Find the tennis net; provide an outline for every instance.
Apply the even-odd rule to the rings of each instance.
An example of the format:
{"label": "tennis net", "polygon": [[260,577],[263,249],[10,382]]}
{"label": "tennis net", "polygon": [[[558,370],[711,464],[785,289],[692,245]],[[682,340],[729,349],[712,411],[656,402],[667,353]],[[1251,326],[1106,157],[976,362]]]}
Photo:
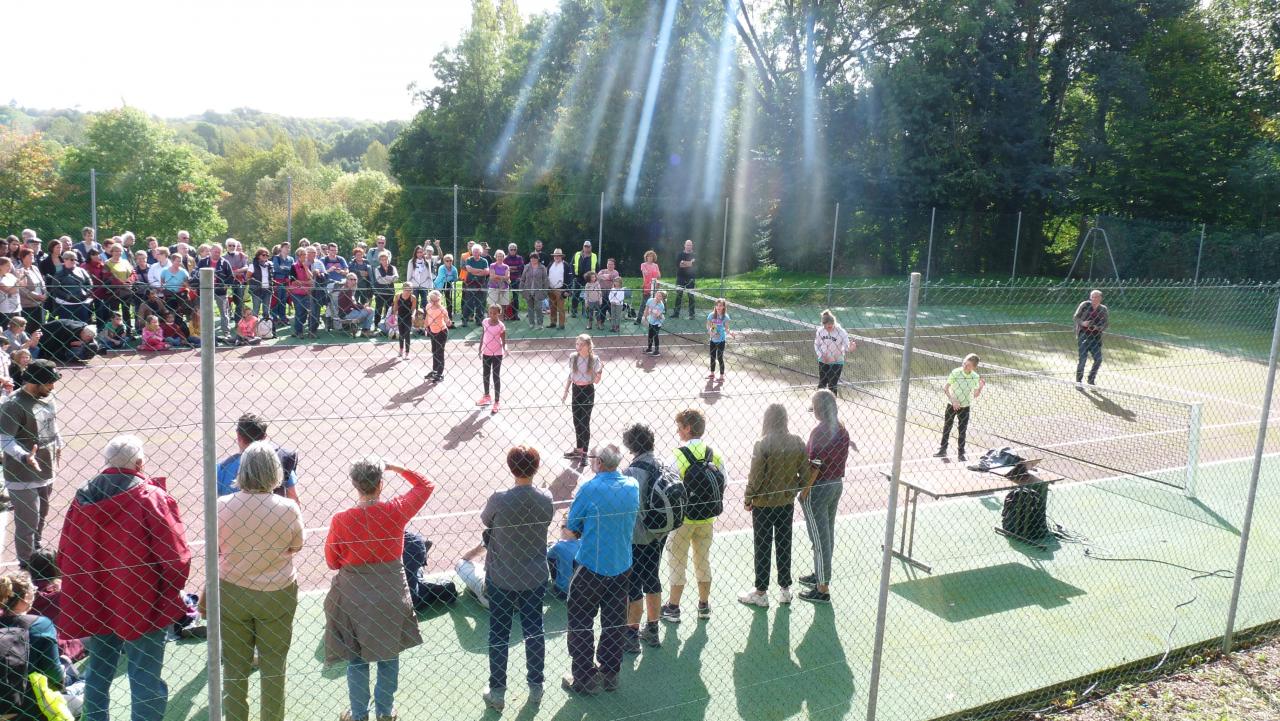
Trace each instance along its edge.
{"label": "tennis net", "polygon": [[[970,448],[1013,446],[1023,455],[1053,460],[1055,469],[1071,478],[1082,479],[1111,475],[1134,476],[1193,493],[1200,441],[1201,405],[1098,386],[1081,386],[1067,379],[982,362],[979,371],[988,385],[974,405],[969,427]],[[813,343],[818,325],[782,309],[753,308],[736,302],[726,302],[732,335],[725,354],[796,374],[798,378],[817,378],[817,366]],[[845,327],[858,346],[848,357],[840,384],[842,398],[892,416],[897,404],[903,344]],[[941,432],[946,408],[944,390],[949,373],[963,363],[963,355],[916,347],[912,349],[908,420],[915,426]],[[671,320],[663,331],[694,342],[707,342],[704,320],[717,298],[698,291],[659,284],[668,293],[668,308],[676,290],[693,297],[703,311],[692,321]]]}

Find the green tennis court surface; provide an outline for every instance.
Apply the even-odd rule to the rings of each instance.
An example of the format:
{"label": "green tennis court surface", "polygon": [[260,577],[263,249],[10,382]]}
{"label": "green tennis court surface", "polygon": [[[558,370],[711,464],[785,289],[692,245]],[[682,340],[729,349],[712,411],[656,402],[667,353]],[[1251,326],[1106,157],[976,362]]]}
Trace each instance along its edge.
{"label": "green tennis court surface", "polygon": [[[1193,644],[1221,635],[1232,581],[1198,573],[1233,569],[1250,463],[1244,460],[1207,464],[1201,471],[1198,500],[1146,481],[1122,478],[1055,486],[1050,503],[1051,518],[1080,540],[1040,551],[998,537],[999,504],[990,498],[926,504],[919,511],[916,554],[935,564],[933,576],[894,562],[879,718],[930,720],[1146,658],[1153,667],[1166,650]],[[841,517],[837,532],[834,606],[774,605],[768,610],[743,607],[734,600],[750,583],[751,534],[740,531],[718,536],[713,551],[713,619],[663,627],[664,648],[626,659],[620,691],[590,699],[569,698],[557,685],[567,666],[562,602],[548,603],[547,695],[540,708],[523,707],[523,654],[517,645],[512,651],[506,717],[523,719],[774,719],[862,717],[865,707],[884,514],[875,512]],[[487,613],[469,597],[448,610],[421,616],[424,645],[401,656],[400,718],[486,718],[480,696],[487,674]],[[290,667],[289,719],[335,719],[347,700],[343,668],[322,668],[323,589],[305,594],[296,619]],[[1240,614],[1242,628],[1280,616],[1280,587],[1276,583],[1280,527],[1255,525]],[[165,672],[172,691],[169,719],[206,718],[205,644],[185,642],[170,646]],[[1256,517],[1280,513],[1280,457],[1265,461]],[[797,518],[794,572],[809,572],[809,544]],[[112,693],[117,705],[129,698],[123,675]]]}

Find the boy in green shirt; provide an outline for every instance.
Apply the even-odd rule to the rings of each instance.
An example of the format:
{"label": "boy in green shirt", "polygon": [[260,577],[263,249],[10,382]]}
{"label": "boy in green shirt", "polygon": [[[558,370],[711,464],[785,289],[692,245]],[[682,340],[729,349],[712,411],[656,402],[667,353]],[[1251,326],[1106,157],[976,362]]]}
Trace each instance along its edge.
{"label": "boy in green shirt", "polygon": [[985,380],[980,377],[976,370],[980,360],[976,354],[969,354],[964,358],[962,366],[950,372],[944,390],[948,402],[945,411],[941,443],[934,457],[946,457],[948,443],[953,421],[957,422],[957,439],[958,461],[966,461],[965,450],[966,435],[972,401],[980,396],[985,386]]}

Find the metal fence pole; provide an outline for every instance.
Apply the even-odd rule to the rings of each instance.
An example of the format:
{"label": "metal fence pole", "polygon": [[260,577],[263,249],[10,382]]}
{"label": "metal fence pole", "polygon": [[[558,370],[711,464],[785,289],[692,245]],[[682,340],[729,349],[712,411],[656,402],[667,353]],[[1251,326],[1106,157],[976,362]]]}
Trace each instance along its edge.
{"label": "metal fence pole", "polygon": [[936,220],[936,206],[931,209],[931,218],[925,270],[924,275],[924,289],[923,293],[927,298],[927,288],[930,278],[932,253],[934,241],[934,236]]}
{"label": "metal fence pole", "polygon": [[1263,402],[1260,425],[1258,430],[1243,524],[1240,533],[1240,542],[1232,592],[1222,647],[1223,653],[1229,653],[1232,647],[1234,630],[1246,558],[1250,536],[1261,466],[1264,450],[1277,367],[1277,356],[1280,351],[1280,301],[1278,301],[1269,361],[1266,385],[1263,396]]}
{"label": "metal fence pole", "polygon": [[460,263],[460,256],[458,252],[458,187],[455,183],[453,186],[453,204],[452,211],[453,233],[453,254],[455,259],[455,263]]}
{"label": "metal fence pole", "polygon": [[1193,287],[1198,285],[1200,275],[1202,255],[1203,253],[1206,229],[1206,225],[1202,223],[1199,242],[1197,257],[1193,281]]}
{"label": "metal fence pole", "polygon": [[208,660],[208,719],[222,719],[221,627],[218,551],[218,539],[215,424],[215,383],[214,364],[216,349],[214,314],[214,268],[203,268],[200,272],[200,309],[204,321],[201,326],[201,382],[204,502],[204,520],[207,638]]}
{"label": "metal fence pole", "polygon": [[837,201],[835,208],[833,219],[833,225],[832,240],[829,264],[829,274],[827,288],[827,298],[826,305],[831,306],[834,272],[834,267],[838,229],[838,224],[840,209],[840,205]]}
{"label": "metal fence pole", "polygon": [[287,197],[286,220],[286,239],[292,248],[292,180],[291,176],[287,176]]}
{"label": "metal fence pole", "polygon": [[1011,280],[1016,279],[1017,266],[1020,238],[1020,232],[1022,217],[1022,211],[1018,211],[1015,235],[1015,242],[1013,256],[1013,261],[1011,275]]}
{"label": "metal fence pole", "polygon": [[93,230],[95,242],[98,238],[98,222],[97,211],[96,188],[96,169],[90,169],[90,207],[91,225]]}
{"label": "metal fence pole", "polygon": [[889,589],[892,566],[892,552],[895,532],[896,510],[899,495],[898,480],[900,476],[904,447],[904,440],[911,374],[911,362],[916,316],[921,285],[921,277],[918,272],[911,274],[910,287],[904,337],[894,441],[890,473],[889,493],[882,550],[881,569],[871,671],[868,689],[867,721],[875,721],[884,642]]}
{"label": "metal fence pole", "polygon": [[602,190],[600,194],[598,235],[596,253],[603,253],[603,244],[604,210],[605,208],[605,194]]}
{"label": "metal fence pole", "polygon": [[730,198],[726,195],[725,200],[724,220],[723,224],[722,245],[720,276],[720,296],[724,298],[725,294],[726,259],[727,255],[727,237],[729,221],[730,205]]}

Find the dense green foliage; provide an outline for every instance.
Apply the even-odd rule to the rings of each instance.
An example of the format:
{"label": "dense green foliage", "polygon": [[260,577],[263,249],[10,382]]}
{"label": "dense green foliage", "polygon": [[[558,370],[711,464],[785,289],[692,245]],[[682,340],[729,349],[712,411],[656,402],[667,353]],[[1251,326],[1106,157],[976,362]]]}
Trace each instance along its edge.
{"label": "dense green foliage", "polygon": [[[631,0],[563,0],[558,12],[521,24],[512,0],[475,0],[472,26],[434,65],[438,84],[420,95],[424,108],[391,147],[390,166],[403,185],[396,220],[409,235],[441,235],[439,186],[526,190],[526,194],[463,193],[464,236],[547,238],[566,245],[596,234],[599,191],[606,192],[606,244],[624,245],[628,259],[652,244],[669,253],[684,236],[719,248],[725,196],[733,203],[729,262],[738,269],[766,257],[788,268],[818,267],[827,257],[834,202],[842,202],[839,265],[845,273],[882,274],[920,268],[933,205],[941,208],[934,264],[959,272],[1007,274],[1017,212],[1021,212],[1021,272],[1061,272],[1070,262],[1086,218],[1101,215],[1207,223],[1247,247],[1222,274],[1257,275],[1257,254],[1280,243],[1275,216],[1280,198],[1280,93],[1275,90],[1280,7],[1263,0],[1150,0],[1083,0],[1010,3],[981,0],[871,0],[860,3],[760,0],[676,4],[648,135],[641,132],[666,3]],[[1127,274],[1190,274],[1185,252],[1161,268],[1170,229],[1128,227],[1125,241],[1139,254],[1117,260]]]}

